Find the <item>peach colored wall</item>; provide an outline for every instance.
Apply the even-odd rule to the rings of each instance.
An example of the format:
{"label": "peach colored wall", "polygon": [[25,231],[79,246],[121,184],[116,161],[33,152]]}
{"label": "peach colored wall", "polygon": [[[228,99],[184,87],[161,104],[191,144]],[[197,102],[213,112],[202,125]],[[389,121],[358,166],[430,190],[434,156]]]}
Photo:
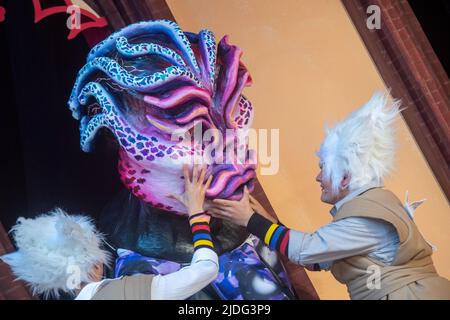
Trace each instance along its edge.
{"label": "peach colored wall", "polygon": [[[274,176],[258,176],[277,214],[287,226],[310,232],[330,221],[329,207],[319,201],[320,189],[314,180],[318,169],[315,153],[323,137],[323,125],[343,118],[346,114],[366,101],[375,89],[384,89],[384,84],[339,0],[213,0],[167,0],[174,15],[183,30],[197,32],[205,27],[215,32],[218,41],[224,34],[229,34],[231,43],[239,45],[244,51],[243,61],[252,73],[254,85],[244,91],[256,108],[254,128],[280,128],[280,171]],[[416,221],[424,236],[439,248],[433,257],[440,275],[450,278],[450,236],[448,230],[450,223],[450,210],[447,201],[404,122],[400,120],[398,124],[399,145],[396,171],[385,184],[403,200],[405,191],[409,189],[410,199],[428,198],[426,202],[416,211]],[[348,299],[346,289],[327,272],[308,272],[321,299]]]}

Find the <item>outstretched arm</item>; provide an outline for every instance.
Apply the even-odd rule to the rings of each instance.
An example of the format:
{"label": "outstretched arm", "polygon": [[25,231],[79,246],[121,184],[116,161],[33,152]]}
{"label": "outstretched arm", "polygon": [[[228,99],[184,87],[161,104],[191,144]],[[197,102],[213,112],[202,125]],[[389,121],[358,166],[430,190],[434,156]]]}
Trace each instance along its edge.
{"label": "outstretched arm", "polygon": [[214,200],[209,212],[213,215],[246,227],[248,231],[262,240],[268,246],[286,256],[295,263],[305,266],[312,271],[330,265],[330,262],[356,255],[366,254],[373,251],[386,242],[386,236],[391,230],[389,225],[381,221],[374,219],[353,217],[330,223],[320,228],[315,233],[308,233],[289,229],[284,226],[266,218],[267,214],[262,215],[251,206],[248,191],[245,189],[243,198],[239,201],[219,200]]}
{"label": "outstretched arm", "polygon": [[188,298],[205,287],[217,277],[218,269],[218,259],[217,254],[213,251],[213,247],[209,230],[209,216],[201,214],[190,220],[194,243],[194,254],[190,265],[183,268],[176,272],[162,276],[157,276],[153,279],[152,286],[152,299],[157,300],[180,300]]}
{"label": "outstretched arm", "polygon": [[157,276],[153,279],[152,286],[152,299],[159,300],[163,299],[168,300],[186,299],[202,289],[217,277],[218,269],[218,258],[213,249],[214,248],[209,226],[210,216],[203,211],[203,205],[206,191],[211,182],[212,176],[209,177],[205,184],[206,167],[201,167],[194,165],[192,175],[190,175],[186,164],[184,168],[185,193],[181,195],[171,194],[169,196],[176,199],[182,203],[187,207],[189,215],[189,220],[193,237],[194,249],[194,254],[190,265],[181,269],[174,273],[162,276]]}

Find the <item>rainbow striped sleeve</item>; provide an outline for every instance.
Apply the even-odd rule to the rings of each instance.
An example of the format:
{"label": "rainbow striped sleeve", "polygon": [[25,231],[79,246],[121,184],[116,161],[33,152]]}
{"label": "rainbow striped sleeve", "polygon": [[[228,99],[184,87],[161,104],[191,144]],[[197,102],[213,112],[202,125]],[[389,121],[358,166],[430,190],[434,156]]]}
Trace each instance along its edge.
{"label": "rainbow striped sleeve", "polygon": [[209,220],[210,222],[210,216],[203,212],[190,216],[189,221],[191,226],[191,230],[193,235],[194,250],[201,248],[208,248],[213,249],[214,247],[211,236],[210,231]]}
{"label": "rainbow striped sleeve", "polygon": [[282,255],[288,256],[289,229],[281,225],[272,223],[271,221],[265,218],[261,215],[255,212],[250,219],[247,226],[247,230],[262,240],[267,245],[272,249],[279,251]]}

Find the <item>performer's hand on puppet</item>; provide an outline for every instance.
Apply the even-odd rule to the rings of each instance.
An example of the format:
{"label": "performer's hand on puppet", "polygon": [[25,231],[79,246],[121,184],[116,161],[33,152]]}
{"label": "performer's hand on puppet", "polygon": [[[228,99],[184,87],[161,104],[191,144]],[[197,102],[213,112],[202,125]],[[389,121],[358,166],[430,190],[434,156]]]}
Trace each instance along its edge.
{"label": "performer's hand on puppet", "polygon": [[209,187],[214,176],[210,175],[207,180],[204,184],[207,170],[206,166],[202,166],[196,165],[193,166],[192,179],[190,176],[188,166],[186,163],[183,167],[183,172],[185,184],[185,192],[181,195],[170,193],[168,196],[179,201],[187,208],[189,216],[195,215],[204,211],[203,207],[205,198],[206,191]]}
{"label": "performer's hand on puppet", "polygon": [[224,219],[228,220],[234,223],[242,226],[247,227],[249,221],[253,214],[258,214],[262,216],[270,221],[274,223],[278,222],[276,218],[272,217],[262,206],[255,198],[250,195],[247,187],[245,185],[243,196],[240,201],[233,201],[221,199],[215,199],[211,202],[209,202],[208,212],[213,216]]}

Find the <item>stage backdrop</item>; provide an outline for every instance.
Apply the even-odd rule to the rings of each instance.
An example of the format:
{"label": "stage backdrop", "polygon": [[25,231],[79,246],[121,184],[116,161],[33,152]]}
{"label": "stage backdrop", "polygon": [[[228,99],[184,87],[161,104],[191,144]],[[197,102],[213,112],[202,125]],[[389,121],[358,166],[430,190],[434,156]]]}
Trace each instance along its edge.
{"label": "stage backdrop", "polygon": [[[320,188],[314,179],[318,171],[318,158],[314,155],[323,137],[323,123],[341,119],[349,112],[364,103],[375,89],[384,89],[384,84],[340,1],[319,0],[315,1],[286,0],[282,1],[260,0],[166,0],[182,29],[196,31],[206,27],[215,32],[217,38],[229,33],[233,43],[238,43],[244,51],[243,61],[251,71],[255,83],[245,91],[256,107],[255,128],[280,128],[280,170],[276,176],[258,176],[277,214],[287,226],[311,232],[330,221],[329,207],[319,202]],[[405,123],[402,119],[398,124],[398,142],[397,171],[386,181],[386,185],[403,200],[405,191],[409,189],[410,199],[417,200],[423,198],[428,200],[417,210],[415,219],[425,238],[438,247],[434,260],[439,273],[450,279],[450,209],[443,193],[433,176]],[[328,272],[310,272],[309,275],[321,299],[347,299],[348,295],[344,286],[340,285]]]}

